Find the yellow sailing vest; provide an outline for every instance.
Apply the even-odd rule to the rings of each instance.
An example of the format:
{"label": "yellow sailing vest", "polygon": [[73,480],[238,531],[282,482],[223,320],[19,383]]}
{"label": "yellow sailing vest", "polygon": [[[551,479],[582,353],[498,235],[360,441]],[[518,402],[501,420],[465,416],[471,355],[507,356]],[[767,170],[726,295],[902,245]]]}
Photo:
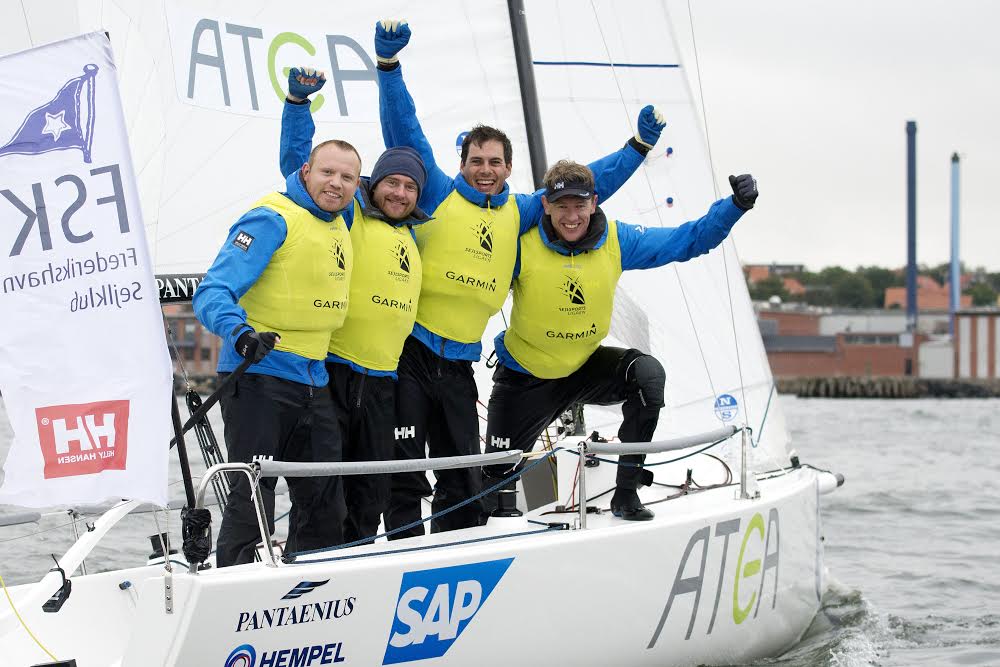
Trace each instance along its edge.
{"label": "yellow sailing vest", "polygon": [[547,379],[566,377],[581,367],[608,334],[612,315],[615,289],[621,273],[621,256],[616,222],[609,220],[607,238],[601,248],[570,257],[562,255],[545,246],[538,230],[534,229],[521,236],[521,263],[519,276],[515,279],[511,323],[504,336],[505,348],[523,368],[536,377]]}
{"label": "yellow sailing vest", "polygon": [[325,360],[331,334],[343,324],[347,312],[349,280],[353,263],[352,243],[345,223],[339,214],[331,223],[321,220],[280,193],[271,193],[254,204],[252,208],[267,207],[282,216],[288,229],[285,241],[278,247],[264,271],[239,302],[247,313],[247,323],[256,330],[277,332],[281,339],[275,349],[291,352],[309,359]]}
{"label": "yellow sailing vest", "polygon": [[434,219],[415,228],[417,243],[423,264],[423,281],[416,322],[439,336],[464,343],[479,343],[491,316],[500,310],[508,291],[515,261],[520,221],[518,208],[512,196],[499,208],[482,208],[466,200],[454,190],[433,212]]}
{"label": "yellow sailing vest", "polygon": [[416,315],[422,275],[421,258],[408,227],[396,227],[381,220],[365,217],[359,204],[355,202],[354,220],[350,234],[353,246],[356,250],[356,261],[350,284],[350,310],[343,325],[330,339],[329,352],[369,369],[384,371],[396,371],[404,341],[411,332]]}

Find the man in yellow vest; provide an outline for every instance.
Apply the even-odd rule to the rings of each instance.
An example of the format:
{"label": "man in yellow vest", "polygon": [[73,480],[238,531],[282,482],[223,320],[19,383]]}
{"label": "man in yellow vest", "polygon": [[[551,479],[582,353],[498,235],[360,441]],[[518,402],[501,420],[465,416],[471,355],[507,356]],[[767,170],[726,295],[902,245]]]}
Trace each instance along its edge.
{"label": "man in yellow vest", "polygon": [[[421,157],[410,147],[387,149],[377,160],[369,178],[361,178],[351,213],[343,215],[351,234],[355,263],[350,286],[350,309],[343,325],[330,339],[326,367],[330,375],[331,395],[344,446],[344,461],[389,460],[393,459],[397,367],[404,342],[413,327],[421,286],[422,268],[412,229],[429,219],[416,205],[427,176]],[[295,172],[308,153],[316,129],[309,108],[309,97],[325,85],[324,73],[304,68],[292,68],[289,77],[289,90],[283,110],[280,155],[282,171]],[[347,510],[344,526],[345,543],[375,536],[389,501],[390,479],[388,474],[344,476],[343,489]]]}
{"label": "man in yellow vest", "polygon": [[[601,346],[609,331],[616,286],[623,270],[652,268],[702,255],[722,243],[743,213],[753,207],[757,197],[756,181],[749,175],[729,178],[735,194],[714,203],[704,217],[675,228],[647,228],[607,219],[598,206],[591,169],[571,161],[559,161],[545,174],[543,203],[546,214],[541,225],[522,236],[519,270],[513,285],[513,306],[509,328],[494,339],[498,362],[488,409],[487,452],[515,449],[531,450],[542,431],[575,403],[606,405],[623,402],[623,421],[618,433],[621,442],[650,442],[664,401],[665,373],[658,360],[639,350]],[[613,514],[626,520],[650,520],[654,513],[642,505],[637,492],[644,455],[621,455],[616,488],[610,503]],[[483,470],[488,484],[500,480],[507,470],[490,465]]]}
{"label": "man in yellow vest", "polygon": [[[217,369],[222,377],[233,371],[246,357],[257,359],[220,399],[230,462],[249,462],[257,455],[287,461],[341,461],[341,441],[330,403],[326,359],[331,335],[342,326],[347,311],[349,282],[353,264],[351,237],[340,211],[352,204],[362,165],[355,147],[336,139],[316,146],[303,168],[287,176],[285,192],[266,195],[234,224],[223,247],[193,297],[194,310],[201,323],[224,340]],[[342,542],[343,503],[340,478],[288,478],[292,504],[286,549],[293,552],[330,546]],[[234,474],[217,541],[217,563],[220,567],[252,562],[260,536],[248,480]],[[270,531],[273,527],[275,478],[265,478],[260,482]]]}
{"label": "man in yellow vest", "polygon": [[[424,458],[426,445],[432,457],[472,454],[480,451],[478,396],[471,363],[481,358],[481,339],[490,318],[498,312],[505,301],[516,259],[518,236],[538,223],[542,214],[541,195],[512,194],[506,181],[512,170],[512,147],[509,138],[498,129],[479,124],[461,142],[460,173],[452,178],[439,168],[417,118],[414,102],[405,86],[397,54],[407,44],[412,32],[404,21],[383,21],[376,25],[375,46],[377,58],[383,138],[387,146],[411,146],[421,154],[429,175],[419,203],[434,219],[415,231],[425,271],[416,323],[400,357],[397,411],[397,458]],[[639,131],[624,147],[592,164],[601,196],[608,199],[633,174],[657,140],[665,124],[651,105],[640,112]],[[419,473],[394,474],[387,528],[401,529],[394,537],[422,535],[421,497],[432,494],[425,474]],[[436,514],[480,493],[481,471],[470,469],[437,471],[432,510]],[[482,505],[477,501],[442,515],[430,525],[433,532],[478,525]]]}

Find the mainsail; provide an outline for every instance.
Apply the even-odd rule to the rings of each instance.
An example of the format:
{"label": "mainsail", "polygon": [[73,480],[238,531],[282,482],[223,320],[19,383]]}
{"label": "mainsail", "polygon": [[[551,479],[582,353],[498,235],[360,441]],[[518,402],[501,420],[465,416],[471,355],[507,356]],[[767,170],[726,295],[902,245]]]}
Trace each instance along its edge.
{"label": "mainsail", "polygon": [[[406,16],[415,34],[400,58],[425,131],[445,172],[459,169],[456,144],[462,131],[479,121],[505,129],[514,144],[514,170],[510,180],[514,191],[532,191],[533,183],[507,3],[494,0],[362,4],[224,0],[207,5],[190,0],[80,0],[78,28],[108,30],[114,45],[146,224],[158,273],[193,273],[207,269],[232,222],[262,193],[282,186],[277,162],[279,123],[286,67],[303,64],[326,70],[330,78],[315,114],[318,140],[339,136],[355,144],[369,167],[382,150],[373,67],[373,26],[378,16]],[[716,197],[712,171],[681,55],[663,3],[652,0],[524,2],[547,157],[587,161],[618,148],[633,129],[638,110],[648,102],[660,106],[669,125],[641,171],[603,207],[609,215],[635,224],[673,226],[699,216]],[[619,286],[611,343],[645,348],[662,360],[668,375],[668,401],[658,435],[665,436],[710,430],[721,423],[746,423],[754,429],[756,469],[786,462],[787,434],[733,243],[729,241],[708,255],[680,265],[625,274]],[[616,429],[617,411],[588,411],[589,425],[610,434]],[[484,402],[490,388],[490,371],[479,368],[480,391]],[[493,334],[506,325],[498,316],[483,339],[488,354]],[[738,224],[755,225],[756,211]]]}

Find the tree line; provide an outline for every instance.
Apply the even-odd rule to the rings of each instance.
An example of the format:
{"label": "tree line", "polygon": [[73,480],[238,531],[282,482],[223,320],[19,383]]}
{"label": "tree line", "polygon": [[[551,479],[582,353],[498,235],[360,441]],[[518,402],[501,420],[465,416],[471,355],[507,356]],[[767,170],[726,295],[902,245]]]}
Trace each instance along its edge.
{"label": "tree line", "polygon": [[[905,287],[906,274],[905,268],[891,269],[875,266],[859,266],[853,272],[837,265],[814,272],[806,270],[778,275],[773,274],[748,286],[752,299],[765,301],[776,295],[784,302],[802,302],[810,305],[855,308],[882,308],[885,301],[885,290],[890,287]],[[970,274],[969,283],[962,293],[971,296],[973,306],[995,306],[1000,289],[1000,272],[991,273],[980,267],[969,271],[963,263],[961,270],[963,275]],[[949,281],[950,263],[944,263],[936,266],[918,265],[918,275],[932,277],[939,285],[945,285]],[[784,278],[794,278],[805,288],[804,294],[791,294],[785,287]]]}

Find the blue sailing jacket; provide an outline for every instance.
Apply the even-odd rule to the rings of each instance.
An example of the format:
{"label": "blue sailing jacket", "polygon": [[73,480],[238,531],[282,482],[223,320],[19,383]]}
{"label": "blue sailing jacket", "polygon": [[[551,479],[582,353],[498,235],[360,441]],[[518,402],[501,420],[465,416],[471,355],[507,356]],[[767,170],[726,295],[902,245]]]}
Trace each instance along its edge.
{"label": "blue sailing jacket", "polygon": [[[682,262],[704,254],[721,244],[728,235],[735,224],[745,212],[733,203],[732,196],[715,202],[704,216],[674,228],[657,227],[649,228],[615,220],[621,254],[621,269],[626,270],[655,268],[674,262]],[[495,337],[494,342],[498,363],[522,373],[529,374],[509,353],[504,344],[504,330]],[[528,233],[539,233],[545,246],[554,252],[564,256],[581,252],[569,248],[558,240],[549,238],[542,224]],[[587,251],[600,249],[607,240],[607,226],[603,233]],[[520,265],[515,268],[515,278],[520,274]]]}
{"label": "blue sailing jacket", "polygon": [[[248,211],[232,226],[226,241],[195,293],[192,300],[196,316],[203,325],[222,339],[217,371],[230,373],[244,360],[235,350],[235,340],[250,327],[246,323],[246,311],[237,303],[262,274],[274,253],[285,241],[287,229],[284,219],[272,209],[260,207]],[[248,368],[247,372],[274,376],[317,387],[328,384],[328,374],[322,361],[309,359],[290,352],[273,350],[264,359]],[[353,220],[354,202],[338,214],[332,214],[319,208],[308,194],[297,170],[287,177],[285,195],[320,219],[330,221],[341,214],[349,226]],[[254,241],[247,247],[236,243],[236,236],[241,233],[248,234]]]}
{"label": "blue sailing jacket", "polygon": [[[384,142],[387,147],[408,146],[418,151],[424,162],[428,176],[419,203],[419,207],[433,216],[436,209],[453,191],[477,206],[497,208],[506,204],[511,195],[507,183],[501,193],[494,195],[483,194],[468,184],[460,173],[451,178],[437,164],[430,145],[418,121],[414,102],[407,89],[399,66],[389,71],[378,69],[380,118]],[[642,163],[645,156],[629,144],[621,149],[588,165],[594,174],[596,191],[600,201],[606,200],[620,188]],[[412,335],[436,354],[450,360],[479,360],[482,352],[482,343],[464,343],[444,338],[416,323]],[[520,218],[520,233],[524,233],[539,223],[544,213],[541,201],[542,189],[530,195],[513,194]]]}

